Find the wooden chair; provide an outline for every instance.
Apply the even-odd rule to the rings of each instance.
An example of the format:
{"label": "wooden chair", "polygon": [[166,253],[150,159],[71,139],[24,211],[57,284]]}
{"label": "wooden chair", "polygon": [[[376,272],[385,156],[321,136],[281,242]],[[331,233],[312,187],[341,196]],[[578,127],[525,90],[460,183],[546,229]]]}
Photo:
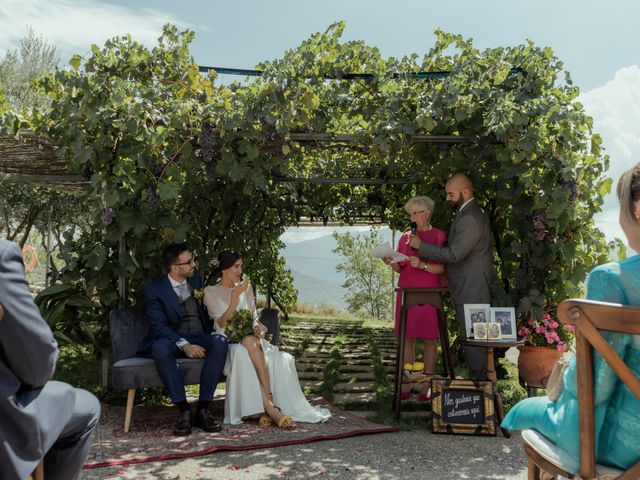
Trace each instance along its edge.
{"label": "wooden chair", "polygon": [[640,478],[640,461],[626,471],[596,464],[594,419],[593,348],[597,351],[636,397],[640,400],[640,381],[600,334],[599,330],[629,334],[640,335],[640,308],[585,300],[566,300],[558,307],[558,318],[562,323],[576,325],[576,350],[578,389],[578,401],[580,440],[580,474],[573,475],[565,470],[558,458],[555,445],[535,430],[526,430],[522,433],[525,450],[529,458],[528,471],[528,479],[545,479],[559,475],[568,478],[592,479],[597,478],[628,480]]}

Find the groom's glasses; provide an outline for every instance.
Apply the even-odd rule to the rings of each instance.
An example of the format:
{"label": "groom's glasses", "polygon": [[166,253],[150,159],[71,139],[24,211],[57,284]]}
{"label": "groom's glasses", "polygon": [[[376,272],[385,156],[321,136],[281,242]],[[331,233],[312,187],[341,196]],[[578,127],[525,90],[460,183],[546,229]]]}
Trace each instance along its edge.
{"label": "groom's glasses", "polygon": [[189,265],[191,264],[196,265],[198,261],[197,257],[195,258],[193,257],[187,261],[179,263],[175,263],[174,265],[179,266],[185,265]]}

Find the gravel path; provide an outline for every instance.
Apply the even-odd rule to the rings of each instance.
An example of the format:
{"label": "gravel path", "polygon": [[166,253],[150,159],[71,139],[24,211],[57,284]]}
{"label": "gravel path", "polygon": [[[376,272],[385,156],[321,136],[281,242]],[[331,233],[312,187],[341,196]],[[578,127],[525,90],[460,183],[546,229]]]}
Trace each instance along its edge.
{"label": "gravel path", "polygon": [[242,452],[222,452],[202,457],[118,467],[89,470],[85,471],[84,479],[124,478],[129,479],[171,479],[175,480],[196,479],[305,479],[309,478],[328,479],[378,479],[382,480],[401,479],[512,479],[523,480],[527,478],[526,459],[519,434],[514,434],[512,438],[453,435],[435,435],[425,429],[401,432],[370,435],[338,440]]}

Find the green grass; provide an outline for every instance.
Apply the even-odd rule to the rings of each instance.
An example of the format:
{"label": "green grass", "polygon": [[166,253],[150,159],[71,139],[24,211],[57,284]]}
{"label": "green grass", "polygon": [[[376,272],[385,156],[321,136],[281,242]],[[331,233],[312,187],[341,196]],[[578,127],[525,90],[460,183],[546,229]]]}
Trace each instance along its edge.
{"label": "green grass", "polygon": [[335,385],[338,381],[340,370],[340,366],[343,361],[340,351],[344,341],[347,340],[346,332],[345,332],[343,327],[334,338],[334,342],[331,349],[329,360],[323,373],[323,382],[319,389],[319,393],[329,400],[333,399]]}

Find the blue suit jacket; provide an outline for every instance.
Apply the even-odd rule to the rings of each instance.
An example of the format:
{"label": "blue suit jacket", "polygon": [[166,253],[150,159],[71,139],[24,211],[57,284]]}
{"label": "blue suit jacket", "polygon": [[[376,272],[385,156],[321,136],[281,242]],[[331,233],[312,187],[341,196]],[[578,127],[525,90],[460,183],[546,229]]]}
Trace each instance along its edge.
{"label": "blue suit jacket", "polygon": [[[138,349],[138,354],[145,354],[149,353],[154,340],[167,339],[174,343],[179,341],[182,337],[177,331],[182,320],[183,311],[178,298],[167,275],[154,280],[145,287],[144,296],[146,315],[150,322],[150,332],[142,341]],[[201,322],[205,333],[211,333],[213,329],[212,322],[201,303],[197,302]],[[190,286],[194,289],[202,288],[202,281],[199,274],[195,274],[193,277],[186,279]]]}

